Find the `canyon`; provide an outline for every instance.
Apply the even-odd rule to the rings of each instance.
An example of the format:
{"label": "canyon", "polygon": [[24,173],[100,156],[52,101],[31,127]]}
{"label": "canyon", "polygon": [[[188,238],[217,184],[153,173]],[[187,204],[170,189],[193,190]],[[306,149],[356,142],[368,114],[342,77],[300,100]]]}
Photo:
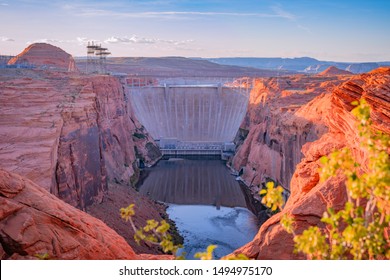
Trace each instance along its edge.
{"label": "canyon", "polygon": [[[129,225],[120,220],[119,209],[126,203],[135,203],[136,211],[135,223],[140,226],[148,219],[166,219],[165,206],[134,190],[140,175],[138,165],[140,161],[149,166],[153,165],[162,157],[159,147],[136,117],[128,99],[122,80],[114,76],[104,75],[87,75],[80,72],[83,66],[62,50],[47,44],[37,44],[29,47],[9,64],[16,65],[20,61],[37,65],[35,69],[17,68],[0,69],[0,200],[0,253],[2,259],[30,259],[46,253],[53,259],[168,259],[173,257],[162,254],[158,248],[139,246],[134,242]],[[253,240],[235,251],[256,259],[298,259],[304,256],[293,254],[293,237],[283,230],[279,223],[282,214],[288,213],[294,217],[299,233],[310,225],[321,225],[320,218],[327,207],[341,208],[346,200],[346,193],[342,178],[335,178],[320,184],[318,172],[320,157],[345,146],[351,147],[358,161],[363,163],[365,159],[359,148],[359,137],[354,129],[350,102],[364,97],[373,109],[372,119],[376,128],[390,135],[390,68],[382,68],[358,75],[332,68],[316,75],[290,74],[276,76],[267,71],[255,78],[245,118],[236,137],[238,149],[228,164],[238,172],[255,199],[260,199],[258,193],[266,181],[272,180],[283,186],[289,199],[282,212],[273,216],[263,223]],[[118,58],[115,62],[117,71],[126,72],[126,66]],[[190,71],[202,71],[203,65]],[[218,68],[218,75],[227,69]]]}
{"label": "canyon", "polygon": [[[233,165],[239,166],[246,165],[243,177],[254,184],[261,184],[270,179],[279,183],[287,189],[290,194],[286,204],[281,212],[273,216],[262,225],[254,240],[234,253],[243,253],[253,259],[301,259],[305,256],[294,254],[293,235],[286,232],[279,223],[282,216],[286,214],[295,219],[294,228],[298,235],[311,225],[324,226],[320,221],[324,212],[330,207],[337,211],[342,209],[347,200],[347,195],[343,177],[339,175],[324,182],[319,181],[320,158],[325,155],[329,155],[332,151],[346,147],[350,148],[356,161],[364,166],[367,157],[360,147],[360,138],[355,127],[355,119],[350,112],[353,108],[351,102],[365,98],[372,109],[371,118],[376,129],[389,135],[390,107],[390,68],[383,67],[357,76],[339,77],[331,82],[324,82],[319,85],[306,97],[310,99],[297,109],[291,109],[268,118],[258,119],[261,114],[255,111],[255,117],[249,118],[249,133],[233,160]],[[259,84],[257,93],[253,96],[264,103],[263,110],[275,102],[280,106],[283,101],[283,88],[272,88],[272,81],[270,85]],[[273,93],[279,95],[276,101],[267,102],[267,98],[273,99]],[[254,192],[258,191],[259,187],[253,186]],[[260,106],[256,106],[253,110],[257,110]]]}

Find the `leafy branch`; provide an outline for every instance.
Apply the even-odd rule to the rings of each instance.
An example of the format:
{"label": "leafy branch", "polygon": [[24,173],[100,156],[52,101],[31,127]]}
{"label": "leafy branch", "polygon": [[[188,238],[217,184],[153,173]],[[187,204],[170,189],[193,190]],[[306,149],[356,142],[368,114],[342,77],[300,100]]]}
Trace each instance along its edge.
{"label": "leafy branch", "polygon": [[[132,228],[135,233],[134,236],[135,241],[139,244],[143,241],[151,245],[160,246],[165,254],[170,252],[176,255],[178,249],[183,247],[180,245],[175,245],[172,240],[172,236],[168,232],[170,225],[164,220],[158,222],[152,219],[147,221],[146,225],[140,229],[136,227],[133,220],[133,216],[135,215],[134,204],[132,204],[127,207],[120,209],[120,213],[122,220],[129,221]],[[182,256],[177,256],[178,260],[182,258]]]}

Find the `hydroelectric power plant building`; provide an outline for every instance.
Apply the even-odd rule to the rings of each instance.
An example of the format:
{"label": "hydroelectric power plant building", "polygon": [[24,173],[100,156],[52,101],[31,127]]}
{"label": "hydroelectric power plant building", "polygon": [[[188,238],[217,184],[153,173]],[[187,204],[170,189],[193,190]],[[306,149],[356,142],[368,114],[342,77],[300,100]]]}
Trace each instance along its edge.
{"label": "hydroelectric power plant building", "polygon": [[191,80],[186,78],[164,79],[142,78],[127,78],[127,91],[137,118],[159,144],[163,154],[171,156],[180,155],[220,155],[225,159],[235,148],[233,141],[246,112],[252,83],[248,78],[244,78],[228,81],[204,79]]}

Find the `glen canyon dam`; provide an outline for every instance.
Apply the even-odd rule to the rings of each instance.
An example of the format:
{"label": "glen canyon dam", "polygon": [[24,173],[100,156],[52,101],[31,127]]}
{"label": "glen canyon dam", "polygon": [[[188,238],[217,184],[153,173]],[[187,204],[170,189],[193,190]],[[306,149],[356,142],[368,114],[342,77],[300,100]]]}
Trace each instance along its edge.
{"label": "glen canyon dam", "polygon": [[[242,81],[237,80],[230,83],[226,82],[222,84],[217,78],[210,82],[200,77],[195,81],[189,81],[179,78],[165,82],[164,80],[136,79],[127,79],[129,85],[127,89],[130,102],[137,117],[154,139],[159,141],[162,150],[185,149],[189,153],[204,150],[204,154],[213,149],[220,151],[224,143],[232,143],[246,112],[251,88],[248,78]],[[166,82],[175,82],[175,84],[170,84]]]}

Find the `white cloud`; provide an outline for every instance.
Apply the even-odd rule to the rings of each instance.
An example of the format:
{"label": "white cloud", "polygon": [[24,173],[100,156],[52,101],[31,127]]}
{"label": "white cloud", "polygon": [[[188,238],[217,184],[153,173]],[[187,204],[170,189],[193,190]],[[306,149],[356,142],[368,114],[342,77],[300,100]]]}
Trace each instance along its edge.
{"label": "white cloud", "polygon": [[39,43],[58,44],[66,43],[73,44],[86,45],[90,42],[93,42],[97,44],[102,42],[100,40],[92,39],[84,37],[78,37],[75,39],[67,40],[57,39],[53,39],[49,38],[39,39],[31,41],[28,41],[27,44]]}
{"label": "white cloud", "polygon": [[49,39],[45,38],[43,39],[39,39],[32,41],[27,42],[27,44],[40,43],[46,43],[50,44],[61,43],[69,43],[73,41],[71,40],[65,40],[53,39]]}
{"label": "white cloud", "polygon": [[0,42],[14,42],[15,40],[14,39],[2,36],[0,36]]}
{"label": "white cloud", "polygon": [[162,42],[175,45],[176,46],[186,45],[194,42],[195,41],[190,39],[188,40],[179,41],[173,40],[159,40]]}
{"label": "white cloud", "polygon": [[76,41],[79,45],[85,45],[85,46],[90,43],[99,44],[101,44],[101,40],[94,39],[83,37],[78,37],[77,36]]}
{"label": "white cloud", "polygon": [[119,12],[110,10],[96,9],[86,9],[76,14],[80,16],[90,17],[103,16],[129,18],[180,18],[192,16],[217,16],[240,17],[250,17],[273,18],[282,18],[291,20],[296,18],[294,15],[283,10],[278,6],[272,8],[275,13],[251,13],[247,12],[243,13],[235,12],[210,12],[188,11],[167,11],[145,12]]}
{"label": "white cloud", "polygon": [[138,37],[135,35],[134,35],[130,38],[126,37],[128,36],[121,37],[113,36],[103,41],[106,43],[111,44],[126,43],[145,44],[154,44],[158,42],[158,39],[154,39],[142,38]]}
{"label": "white cloud", "polygon": [[0,3],[0,6],[9,6],[9,4],[7,3]]}
{"label": "white cloud", "polygon": [[275,6],[272,6],[271,8],[275,14],[276,16],[290,20],[296,20],[297,17],[293,14],[285,10],[279,5]]}
{"label": "white cloud", "polygon": [[185,41],[170,40],[151,38],[147,38],[139,37],[135,35],[131,36],[130,38],[126,36],[122,37],[113,36],[103,41],[108,44],[118,44],[122,43],[129,44],[155,44],[160,43],[176,45],[176,46],[183,45],[193,42],[193,40],[183,40]]}
{"label": "white cloud", "polygon": [[304,31],[309,34],[312,34],[311,29],[308,27],[304,25],[298,23],[298,17],[295,15],[283,9],[281,5],[276,5],[271,7],[275,14],[282,18],[292,21],[296,23],[296,27]]}
{"label": "white cloud", "polygon": [[166,12],[150,12],[138,13],[139,15],[152,16],[167,16],[184,15],[205,16],[234,16],[241,17],[239,16],[245,17],[249,16],[258,17],[274,17],[278,15],[259,13],[247,13],[227,12],[208,12],[188,11],[168,11]]}
{"label": "white cloud", "polygon": [[78,37],[77,36],[76,41],[81,44],[88,43],[90,40],[88,38],[84,37]]}
{"label": "white cloud", "polygon": [[65,4],[60,7],[64,10],[73,10],[77,8],[75,5]]}
{"label": "white cloud", "polygon": [[299,24],[296,26],[300,29],[301,29],[310,34],[312,34],[311,29],[305,26]]}

